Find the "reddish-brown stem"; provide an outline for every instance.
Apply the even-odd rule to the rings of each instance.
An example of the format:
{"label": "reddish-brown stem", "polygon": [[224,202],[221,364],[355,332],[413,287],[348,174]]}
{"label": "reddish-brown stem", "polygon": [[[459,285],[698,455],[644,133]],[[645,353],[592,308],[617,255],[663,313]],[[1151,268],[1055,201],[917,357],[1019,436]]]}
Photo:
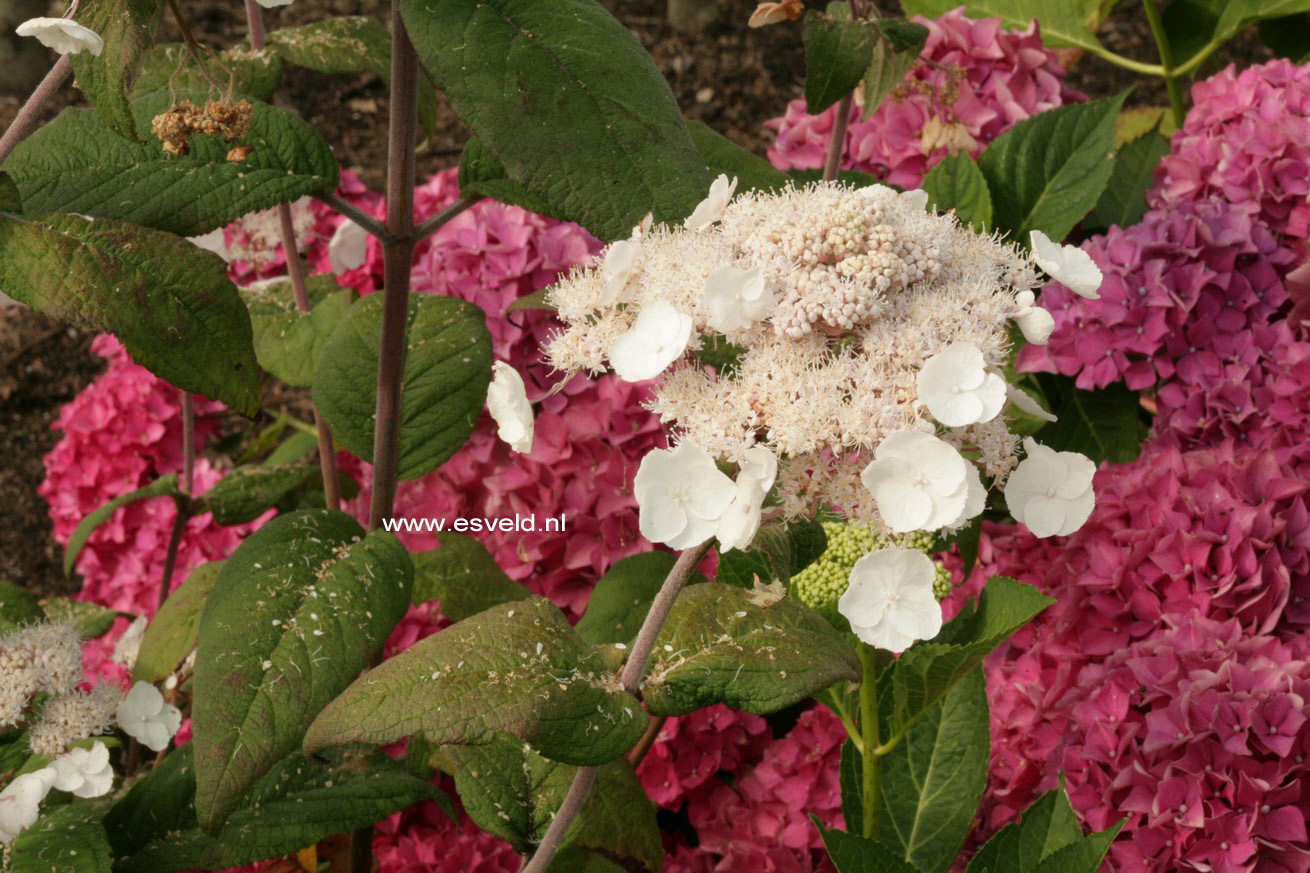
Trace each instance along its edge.
{"label": "reddish-brown stem", "polygon": [[[708,551],[713,540],[708,540],[700,545],[684,551],[671,569],[650,607],[631,649],[620,678],[623,689],[635,695],[646,670],[657,638],[678,596],[693,572]],[[566,796],[536,850],[519,873],[545,873],[559,849],[570,826],[579,813],[596,779],[598,767],[580,767]]]}
{"label": "reddish-brown stem", "polygon": [[195,419],[193,394],[180,389],[181,413],[183,431],[182,464],[178,487],[181,495],[176,501],[177,511],[166,551],[157,602],[157,610],[163,605],[171,590],[179,550],[186,526],[192,514],[193,474],[196,449],[195,442]]}
{"label": "reddish-brown stem", "polygon": [[262,15],[262,11],[256,0],[245,0],[245,6],[251,48],[257,51],[264,47],[265,39],[265,30]]}
{"label": "reddish-brown stem", "polygon": [[63,55],[51,69],[22,107],[13,121],[0,138],[0,164],[4,161],[29,130],[48,98],[64,83],[71,71],[71,62],[69,56]]}
{"label": "reddish-brown stem", "polygon": [[657,717],[651,719],[646,732],[638,743],[626,755],[627,761],[634,769],[638,767],[654,743],[667,720],[667,717]]}
{"label": "reddish-brown stem", "polygon": [[416,244],[437,231],[451,220],[484,198],[475,196],[461,198],[450,205],[434,216],[417,227],[414,232],[414,240]]}
{"label": "reddish-brown stem", "polygon": [[382,224],[352,204],[333,193],[313,195],[315,198],[355,223],[384,244],[394,241],[389,233]]}
{"label": "reddish-brown stem", "polygon": [[837,179],[845,151],[845,142],[853,99],[853,92],[844,96],[838,103],[831,136],[826,156],[822,177],[824,181],[833,181]]}

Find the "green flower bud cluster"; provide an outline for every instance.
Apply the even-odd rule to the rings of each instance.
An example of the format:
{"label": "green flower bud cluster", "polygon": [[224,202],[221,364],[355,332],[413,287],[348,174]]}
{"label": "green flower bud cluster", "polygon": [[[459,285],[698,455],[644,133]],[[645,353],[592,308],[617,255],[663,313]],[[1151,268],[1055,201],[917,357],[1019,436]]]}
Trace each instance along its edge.
{"label": "green flower bud cluster", "polygon": [[[919,550],[930,555],[934,552],[936,543],[933,534],[926,532],[891,537],[875,534],[866,526],[843,521],[826,521],[821,523],[827,536],[827,549],[816,561],[792,577],[791,582],[792,595],[801,602],[824,613],[830,612],[848,586],[851,571],[858,559],[871,552],[892,546]],[[949,595],[952,586],[949,572],[939,565],[933,591],[940,601]]]}

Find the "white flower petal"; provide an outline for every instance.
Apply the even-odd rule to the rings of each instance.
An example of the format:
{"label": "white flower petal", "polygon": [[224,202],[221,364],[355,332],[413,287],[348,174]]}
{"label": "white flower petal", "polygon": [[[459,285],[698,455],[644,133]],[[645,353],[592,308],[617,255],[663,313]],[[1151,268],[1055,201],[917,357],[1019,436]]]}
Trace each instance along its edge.
{"label": "white flower petal", "polygon": [[1032,305],[1025,310],[1017,314],[1014,318],[1024,336],[1026,341],[1035,345],[1043,345],[1047,344],[1055,326],[1054,317],[1045,309],[1036,305]]}
{"label": "white flower petal", "polygon": [[913,189],[902,192],[900,198],[915,209],[924,210],[928,207],[929,197],[928,193],[920,189]]}
{"label": "white flower petal", "polygon": [[656,377],[684,353],[690,340],[692,328],[692,317],[679,312],[667,301],[660,300],[643,307],[631,329],[618,337],[607,352],[610,362],[618,376],[627,382],[640,382]]}
{"label": "white flower petal", "polygon": [[757,445],[748,450],[739,464],[740,476],[748,476],[755,479],[761,489],[766,493],[771,489],[776,479],[778,464],[776,455],[766,447]]}
{"label": "white flower petal", "polygon": [[966,462],[954,447],[931,435],[920,431],[902,431],[887,436],[875,450],[875,458],[861,474],[862,481],[872,494],[882,519],[893,532],[904,533],[920,530],[937,530],[954,522],[964,510],[969,496]]}
{"label": "white flower petal", "polygon": [[925,362],[918,373],[917,386],[919,398],[938,422],[949,427],[959,427],[989,421],[999,413],[1005,402],[1005,382],[1000,376],[987,372],[982,351],[971,343],[954,342]]}
{"label": "white flower petal", "polygon": [[96,32],[70,19],[39,17],[22,22],[15,30],[17,35],[26,37],[30,36],[62,55],[75,54],[86,51],[95,56],[99,56],[104,47],[103,40]]}
{"label": "white flower petal", "polygon": [[1099,299],[1099,288],[1103,279],[1102,273],[1088,253],[1075,246],[1061,245],[1052,241],[1042,231],[1034,230],[1030,235],[1033,261],[1043,270],[1054,279],[1081,296],[1090,299]]}
{"label": "white flower petal", "polygon": [[623,300],[626,287],[636,271],[641,245],[638,238],[613,242],[606,251],[601,267],[601,272],[605,279],[605,284],[601,299],[602,306],[611,306]]}
{"label": "white flower petal", "polygon": [[641,461],[634,484],[634,492],[639,506],[639,528],[645,538],[680,549],[696,545],[716,535],[720,520],[737,493],[736,483],[717,468],[709,451],[687,440],[672,450],[651,450]]}
{"label": "white flower petal", "polygon": [[108,749],[103,742],[96,741],[90,749],[77,747],[56,758],[51,765],[57,775],[51,787],[85,798],[100,796],[108,792],[112,785],[113,771],[109,761]]}
{"label": "white flower petal", "polygon": [[363,227],[346,218],[336,229],[328,244],[329,261],[333,274],[340,275],[361,266],[366,262],[369,234]]}
{"label": "white flower petal", "polygon": [[257,0],[260,6],[267,9],[289,6],[294,0]]}
{"label": "white flower petal", "polygon": [[1035,399],[1019,388],[1007,385],[1007,397],[1010,402],[1024,413],[1049,422],[1058,421],[1057,417],[1040,406]]}
{"label": "white flower petal", "polygon": [[0,844],[7,845],[23,831],[34,824],[39,814],[39,806],[51,789],[59,774],[52,766],[16,776],[0,794]]}
{"label": "white flower petal", "polygon": [[707,198],[701,202],[684,222],[685,227],[694,231],[703,230],[721,218],[737,186],[737,178],[728,179],[726,175],[720,174],[711,185]]}
{"label": "white flower petal", "polygon": [[153,751],[162,751],[179,728],[181,720],[180,710],[164,700],[163,696],[152,684],[138,681],[117,708],[116,721],[123,731]]}
{"label": "white flower petal", "polygon": [[188,238],[188,240],[198,247],[217,254],[227,262],[229,258],[225,237],[224,228],[221,227],[202,235]]}
{"label": "white flower petal", "polygon": [[915,641],[934,637],[941,629],[941,610],[931,592],[937,571],[931,560],[920,551],[901,548],[890,548],[874,552],[859,559],[853,567],[847,591],[838,599],[838,610],[850,623],[853,631],[864,643],[893,652],[901,652]]}
{"label": "white flower petal", "polygon": [[1026,525],[1036,537],[1066,536],[1075,532],[1084,524],[1094,508],[1095,497],[1092,485],[1096,465],[1089,459],[1077,453],[1056,451],[1039,445],[1030,437],[1024,440],[1027,456],[1009,477],[1005,489],[1006,501],[1014,518]]}
{"label": "white flower petal", "polygon": [[777,303],[776,294],[767,287],[762,267],[757,266],[747,270],[741,270],[728,264],[715,269],[706,278],[703,293],[703,299],[710,313],[708,324],[721,333],[743,330],[768,317]]}
{"label": "white flower petal", "polygon": [[534,420],[532,407],[527,397],[524,382],[519,373],[507,363],[496,361],[493,365],[493,378],[488,388],[487,407],[493,419],[498,424],[498,436],[516,452],[526,453],[531,451],[534,432]]}

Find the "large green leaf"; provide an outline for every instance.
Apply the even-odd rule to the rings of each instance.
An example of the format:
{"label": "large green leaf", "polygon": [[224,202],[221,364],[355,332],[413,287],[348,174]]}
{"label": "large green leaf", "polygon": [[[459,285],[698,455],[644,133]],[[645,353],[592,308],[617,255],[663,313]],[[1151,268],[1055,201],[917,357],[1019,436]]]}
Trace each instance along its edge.
{"label": "large green leaf", "polygon": [[777,191],[786,187],[791,181],[787,174],[773,166],[769,161],[737,145],[702,122],[693,120],[687,123],[688,130],[711,175],[723,174],[738,180],[737,193],[752,190]]}
{"label": "large green leaf", "polygon": [[118,509],[138,500],[167,496],[176,498],[182,496],[178,488],[178,478],[176,474],[167,474],[141,488],[116,497],[84,517],[73,531],[65,548],[64,561],[64,573],[70,575],[82,549],[97,528],[109,520]]}
{"label": "large green leaf", "polygon": [[306,315],[298,310],[290,282],[278,282],[244,295],[252,324],[255,352],[261,367],[290,386],[309,387],[312,383],[313,373],[323,348],[337,326],[346,315],[351,305],[351,292],[340,287],[333,276],[314,276],[307,281],[306,289],[312,309]]}
{"label": "large green leaf", "polygon": [[[1033,873],[1097,873],[1110,846],[1125,823],[1121,820],[1106,830],[1087,835],[1075,843],[1054,852],[1033,869]],[[995,873],[1006,873],[1003,867]]]}
{"label": "large green leaf", "polygon": [[993,141],[977,162],[990,190],[996,227],[1026,244],[1031,230],[1041,230],[1054,240],[1061,240],[1095,206],[1110,178],[1114,164],[1116,119],[1127,92],[1109,98],[1055,108],[1024,120]]}
{"label": "large green leaf", "polygon": [[788,523],[770,523],[762,525],[748,548],[744,550],[737,549],[721,553],[716,576],[717,581],[748,588],[756,584],[777,581],[787,584],[794,575],[816,560],[827,548],[827,536],[819,523],[809,520],[798,520]]}
{"label": "large green leaf", "polygon": [[76,21],[97,33],[103,39],[104,47],[98,56],[85,52],[70,56],[78,87],[91,103],[109,128],[119,136],[132,141],[141,141],[129,106],[127,94],[145,53],[153,40],[163,6],[163,0],[84,0],[78,6]]}
{"label": "large green leaf", "polygon": [[73,803],[53,809],[45,809],[35,824],[18,835],[8,850],[7,873],[111,873],[112,854],[107,833],[102,820],[109,806],[108,800]]}
{"label": "large green leaf", "polygon": [[171,593],[163,605],[151,620],[142,639],[138,656],[133,667],[133,681],[138,682],[158,683],[171,675],[195,647],[199,631],[200,618],[205,603],[222,567],[222,562],[210,562],[197,566],[180,586]]}
{"label": "large green leaf", "polygon": [[1085,391],[1077,388],[1071,378],[1043,375],[1039,379],[1046,396],[1055,400],[1053,406],[1059,420],[1042,428],[1038,439],[1041,444],[1059,451],[1079,452],[1097,462],[1126,463],[1138,458],[1147,430],[1141,419],[1138,393],[1130,390],[1122,383],[1115,383],[1095,391]]}
{"label": "large green leaf", "polygon": [[22,213],[21,193],[8,173],[0,171],[0,212]]}
{"label": "large green leaf", "polygon": [[304,737],[306,752],[348,742],[389,743],[420,732],[433,744],[486,744],[500,732],[518,735],[547,757],[572,764],[597,764],[612,760],[632,747],[645,731],[647,719],[636,699],[624,691],[598,651],[578,636],[558,608],[542,597],[495,606],[423,640],[362,676],[320,714]]}
{"label": "large green leaf", "polygon": [[913,865],[905,861],[890,847],[855,834],[826,828],[815,818],[813,823],[818,828],[826,849],[838,873],[920,873]]}
{"label": "large green leaf", "polygon": [[981,231],[989,230],[992,223],[992,202],[986,179],[972,158],[966,152],[958,152],[943,159],[924,178],[922,188],[929,196],[931,205],[939,211],[953,210],[962,224],[970,225]]}
{"label": "large green leaf", "polygon": [[882,759],[881,790],[882,795],[880,836],[884,844],[901,847],[901,856],[923,873],[947,873],[972,827],[987,782],[990,741],[986,686],[980,666],[974,668],[913,725],[903,741]]}
{"label": "large green leaf", "polygon": [[[284,66],[280,55],[273,49],[254,51],[247,46],[238,46],[206,57],[206,67],[219,83],[236,93],[260,100],[267,100],[273,95],[281,81]],[[184,43],[158,43],[146,53],[132,91],[134,98],[166,90],[175,93],[205,93],[211,84]]]}
{"label": "large green leaf", "polygon": [[[354,748],[328,751],[322,763],[295,753],[278,762],[256,785],[216,837],[194,827],[195,817],[184,802],[186,788],[195,789],[194,778],[188,786],[185,766],[173,770],[170,781],[134,801],[121,821],[125,825],[136,824],[151,813],[145,806],[147,801],[171,801],[182,806],[185,812],[175,815],[169,829],[160,833],[159,823],[146,820],[152,839],[136,839],[121,848],[116,873],[169,873],[180,870],[229,868],[274,858],[313,844],[331,835],[367,825],[434,795],[435,788],[405,771],[404,766],[375,749]],[[168,758],[183,754],[180,749]],[[124,803],[134,800],[131,793]]]}
{"label": "large green leaf", "polygon": [[1083,835],[1080,824],[1070,803],[1061,778],[1060,786],[1041,795],[1023,812],[1019,821],[1008,824],[994,834],[969,862],[968,873],[1030,873],[1045,859],[1057,851],[1082,839]]}
{"label": "large green leaf", "polygon": [[1139,222],[1147,210],[1146,193],[1153,184],[1155,170],[1162,158],[1170,152],[1170,140],[1153,130],[1123,145],[1117,152],[1113,171],[1105,189],[1090,216],[1090,220],[1100,227],[1116,226],[1127,228]]}
{"label": "large green leaf", "polygon": [[870,62],[862,77],[861,92],[863,105],[861,118],[866,120],[876,112],[887,98],[904,79],[917,60],[917,53],[894,51],[887,42],[879,40],[874,46]]}
{"label": "large green leaf", "polygon": [[1299,65],[1310,61],[1310,13],[1301,13],[1293,15],[1261,21],[1259,27],[1259,35],[1261,40],[1275,55],[1287,58]]}
{"label": "large green leaf", "polygon": [[673,553],[653,551],[630,556],[615,563],[600,579],[593,590],[585,612],[575,627],[583,638],[594,644],[629,644],[636,635],[647,614],[650,605],[675,563],[677,558]]}
{"label": "large green leaf", "polygon": [[179,388],[226,403],[241,414],[254,415],[260,407],[260,377],[252,346],[249,318],[221,258],[171,234],[104,219],[91,220],[77,215],[15,216],[0,214],[0,290],[37,310],[82,327],[114,333],[122,341],[134,361]]}
{"label": "large green leaf", "polygon": [[195,787],[193,744],[185,744],[170,752],[128,791],[105,816],[105,823],[116,858],[126,858],[168,834],[196,828],[194,803]]}
{"label": "large green leaf", "polygon": [[480,139],[475,136],[469,139],[463,151],[458,173],[458,180],[461,197],[485,197],[526,209],[552,218],[567,219],[566,212],[559,209],[507,175],[507,171],[499,159],[486,148]]}
{"label": "large green leaf", "polygon": [[1261,20],[1291,15],[1310,11],[1310,0],[1226,0],[1222,4],[1222,11],[1218,18],[1213,39],[1218,42],[1226,42],[1246,27]]}
{"label": "large green leaf", "polygon": [[421,60],[462,119],[504,166],[509,177],[552,206],[555,212],[579,223],[605,241],[627,237],[648,210],[658,222],[682,220],[707,193],[710,179],[686,129],[674,97],[652,61],[635,37],[593,0],[399,0],[405,23]]}
{"label": "large green leaf", "polygon": [[26,625],[40,622],[45,619],[45,614],[38,603],[36,597],[23,588],[7,580],[0,579],[0,635]]}
{"label": "large green leaf", "polygon": [[[225,159],[233,144],[218,137],[196,135],[191,138],[189,155],[177,156],[164,152],[159,140],[149,130],[151,119],[171,105],[169,93],[154,93],[132,101],[131,108],[138,127],[146,132],[144,145],[116,137],[93,111],[70,108],[19,145],[4,164],[19,188],[27,211],[60,211],[116,219],[185,236],[198,235],[219,228],[252,211],[295,200],[304,195],[334,190],[338,182],[338,162],[326,142],[306,123],[292,113],[256,102],[249,134],[239,142],[254,148],[242,163]],[[204,95],[178,95],[202,102]]]}
{"label": "large green leaf", "polygon": [[415,604],[439,600],[442,613],[453,621],[460,621],[499,604],[522,600],[531,596],[531,592],[523,585],[509,578],[482,544],[472,537],[452,532],[436,533],[440,547],[434,550],[410,553],[415,569],[415,581],[412,598]]}
{"label": "large green leaf", "polygon": [[[435,469],[456,452],[470,436],[483,407],[491,377],[492,349],[483,311],[474,304],[448,297],[418,293],[409,299],[408,349],[403,371],[398,476],[401,480],[415,479]],[[373,457],[378,352],[384,295],[376,294],[357,300],[323,348],[313,379],[313,400],[337,439],[348,451],[369,462]]]}
{"label": "large green leaf", "polygon": [[299,745],[303,733],[320,709],[350,684],[369,663],[409,606],[414,570],[402,545],[391,534],[377,530],[367,535],[349,515],[329,510],[308,510],[278,517],[245,540],[220,571],[201,617],[194,683],[193,724],[197,774],[197,809],[202,827],[214,833],[238,806],[243,795],[275,763]]}
{"label": "large green leaf", "polygon": [[916,643],[879,676],[880,720],[886,723],[884,737],[894,738],[904,733],[957,683],[979,665],[987,654],[1053,602],[1033,587],[1005,577],[992,577],[983,588],[976,610],[963,612],[947,625],[933,641]]}
{"label": "large green leaf", "polygon": [[[1102,0],[967,0],[963,3],[970,18],[1001,17],[1007,29],[1024,30],[1035,20],[1039,23],[1042,39],[1050,45],[1066,45],[1095,50],[1100,47],[1093,32],[1088,26],[1088,20],[1098,20]],[[907,16],[920,15],[930,18],[935,18],[962,5],[958,0],[903,0],[901,6]]]}
{"label": "large green leaf", "polygon": [[[454,765],[456,784],[463,805],[476,825],[510,843],[518,851],[525,854],[540,841],[570,787],[578,768],[546,759],[512,737],[500,737],[488,745],[449,747],[442,751]],[[600,766],[596,785],[567,836],[566,846],[603,854],[622,865],[621,870],[658,872],[664,854],[654,807],[627,761],[621,759]]]}
{"label": "large green leaf", "polygon": [[750,590],[723,584],[692,585],[680,594],[658,638],[643,686],[643,698],[653,716],[683,715],[719,702],[755,714],[769,714],[806,698],[841,680],[859,680],[859,661],[854,649],[812,610],[778,591],[760,589]]}
{"label": "large green leaf", "polygon": [[221,525],[236,525],[252,521],[293,492],[311,487],[321,482],[321,469],[316,465],[298,465],[270,466],[259,464],[248,464],[235,469],[213,486],[198,502],[198,510],[211,512],[215,522]]}
{"label": "large green leaf", "polygon": [[831,17],[814,9],[806,13],[803,35],[806,65],[805,89],[806,111],[812,114],[821,113],[852,91],[861,82],[873,58],[874,45],[881,39],[877,28],[864,21],[852,20],[848,17]]}

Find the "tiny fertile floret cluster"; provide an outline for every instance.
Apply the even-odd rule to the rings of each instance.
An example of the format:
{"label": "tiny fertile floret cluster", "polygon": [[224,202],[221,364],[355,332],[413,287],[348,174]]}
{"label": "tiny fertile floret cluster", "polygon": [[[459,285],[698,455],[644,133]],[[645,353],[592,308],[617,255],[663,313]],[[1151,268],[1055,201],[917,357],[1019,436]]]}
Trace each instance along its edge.
{"label": "tiny fertile floret cluster", "polygon": [[[716,536],[725,550],[750,545],[769,497],[783,518],[813,517],[821,510],[835,511],[880,539],[963,527],[984,510],[990,488],[1019,481],[1008,509],[1041,536],[1069,534],[1084,522],[1094,503],[1091,461],[1027,441],[1024,463],[1004,411],[1007,405],[1045,416],[1035,401],[1005,381],[1012,322],[1030,343],[1046,343],[1054,320],[1035,303],[1034,291],[1048,274],[1084,296],[1096,296],[1101,274],[1085,253],[1032,232],[1031,254],[929,208],[925,192],[824,182],[774,193],[735,193],[736,181],[721,175],[682,228],[642,224],[551,290],[549,298],[567,326],[547,345],[549,363],[564,372],[612,370],[626,382],[658,380],[650,406],[675,431],[676,447],[647,455],[635,482],[643,535],[682,549]],[[892,624],[912,613],[927,616],[936,571],[923,553],[862,563],[853,570],[846,600],[870,604]],[[869,598],[857,579],[900,586]],[[909,642],[905,627],[869,639]],[[736,483],[719,465],[738,466]]]}

